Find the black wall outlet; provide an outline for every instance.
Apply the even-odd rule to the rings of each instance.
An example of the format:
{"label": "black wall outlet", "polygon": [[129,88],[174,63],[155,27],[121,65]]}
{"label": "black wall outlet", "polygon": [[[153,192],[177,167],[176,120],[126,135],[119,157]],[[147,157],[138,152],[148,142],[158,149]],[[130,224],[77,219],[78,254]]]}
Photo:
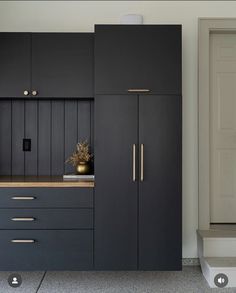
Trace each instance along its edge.
{"label": "black wall outlet", "polygon": [[25,139],[24,137],[23,142],[23,151],[25,152],[29,151],[27,152],[31,151],[31,139]]}

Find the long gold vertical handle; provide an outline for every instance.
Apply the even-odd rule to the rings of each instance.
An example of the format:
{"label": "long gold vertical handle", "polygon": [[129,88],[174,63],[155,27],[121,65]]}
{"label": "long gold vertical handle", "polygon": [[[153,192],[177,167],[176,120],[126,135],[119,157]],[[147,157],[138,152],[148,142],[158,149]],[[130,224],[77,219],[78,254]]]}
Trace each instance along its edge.
{"label": "long gold vertical handle", "polygon": [[137,145],[133,144],[133,153],[132,151],[133,159],[133,180],[135,183],[136,179],[136,146]]}
{"label": "long gold vertical handle", "polygon": [[144,144],[141,144],[141,155],[140,153],[141,158],[139,159],[141,159],[140,174],[140,180],[141,182],[144,181]]}

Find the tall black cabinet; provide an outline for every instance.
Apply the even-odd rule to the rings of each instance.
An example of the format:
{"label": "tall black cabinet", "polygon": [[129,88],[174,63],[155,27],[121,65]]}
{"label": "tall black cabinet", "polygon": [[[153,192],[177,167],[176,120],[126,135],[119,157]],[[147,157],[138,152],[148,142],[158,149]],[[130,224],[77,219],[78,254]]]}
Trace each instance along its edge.
{"label": "tall black cabinet", "polygon": [[95,268],[109,270],[137,269],[146,270],[181,270],[182,254],[182,219],[181,212],[182,206],[181,193],[182,171],[181,166],[182,158],[181,151],[182,138],[181,97],[181,26],[122,26],[96,26],[95,45],[95,161],[96,186],[95,191]]}
{"label": "tall black cabinet", "polygon": [[[182,261],[182,200],[181,196],[182,180],[182,138],[181,25],[96,25],[94,33],[0,33],[0,240],[0,270],[180,270]],[[94,153],[95,182],[63,181],[62,174],[75,172],[72,167],[65,166],[64,162],[73,152],[77,142],[87,138]]]}

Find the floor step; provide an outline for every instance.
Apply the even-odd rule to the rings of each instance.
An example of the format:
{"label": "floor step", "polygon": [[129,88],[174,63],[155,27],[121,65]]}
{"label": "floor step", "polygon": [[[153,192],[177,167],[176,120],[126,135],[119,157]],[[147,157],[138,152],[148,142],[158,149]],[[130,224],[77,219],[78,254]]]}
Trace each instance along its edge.
{"label": "floor step", "polygon": [[198,253],[200,258],[203,257],[236,257],[236,231],[232,230],[218,230],[214,229],[212,230],[199,230],[197,231],[198,241]]}
{"label": "floor step", "polygon": [[208,283],[211,288],[217,288],[221,287],[223,288],[236,287],[236,257],[200,257],[200,261],[203,274]]}

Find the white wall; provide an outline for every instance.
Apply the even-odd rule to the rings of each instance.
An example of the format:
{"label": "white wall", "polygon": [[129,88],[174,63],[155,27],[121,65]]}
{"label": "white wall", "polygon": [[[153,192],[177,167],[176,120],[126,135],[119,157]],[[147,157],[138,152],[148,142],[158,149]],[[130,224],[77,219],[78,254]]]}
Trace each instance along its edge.
{"label": "white wall", "polygon": [[236,2],[230,1],[77,1],[0,1],[0,31],[73,31],[80,32],[93,31],[94,24],[119,23],[120,16],[129,13],[138,13],[143,15],[145,24],[172,23],[183,24],[183,257],[197,257],[196,231],[198,222],[198,149],[197,114],[198,110],[197,93],[197,43],[198,17],[236,17]]}

